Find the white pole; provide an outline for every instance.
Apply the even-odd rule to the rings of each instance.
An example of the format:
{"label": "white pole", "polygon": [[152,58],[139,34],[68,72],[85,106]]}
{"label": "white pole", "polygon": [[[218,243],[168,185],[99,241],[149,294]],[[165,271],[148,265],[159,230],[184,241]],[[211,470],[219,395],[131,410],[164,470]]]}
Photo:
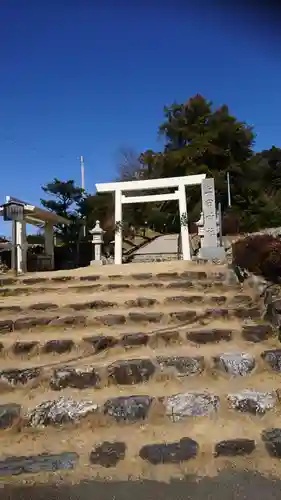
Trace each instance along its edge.
{"label": "white pole", "polygon": [[179,212],[181,224],[181,232],[182,248],[183,260],[191,260],[190,244],[189,239],[189,233],[187,215],[187,207],[186,196],[185,185],[180,184],[178,189],[179,203]]}
{"label": "white pole", "polygon": [[231,207],[231,194],[230,183],[230,179],[229,172],[227,172],[227,184],[228,200],[228,207]]}
{"label": "white pole", "polygon": [[[81,154],[80,158],[81,174],[81,187],[84,191],[85,189],[85,173],[84,162],[84,158]],[[86,227],[84,222],[83,224],[83,235],[85,238],[86,234]]]}
{"label": "white pole", "polygon": [[[122,264],[122,192],[117,188],[115,192],[115,223],[116,227],[115,234],[115,245],[114,249],[115,259],[115,264],[120,265],[118,264]],[[117,228],[117,224],[119,224],[118,226]]]}
{"label": "white pole", "polygon": [[84,191],[85,189],[85,176],[84,161],[84,157],[82,156],[80,156],[81,173],[81,186]]}

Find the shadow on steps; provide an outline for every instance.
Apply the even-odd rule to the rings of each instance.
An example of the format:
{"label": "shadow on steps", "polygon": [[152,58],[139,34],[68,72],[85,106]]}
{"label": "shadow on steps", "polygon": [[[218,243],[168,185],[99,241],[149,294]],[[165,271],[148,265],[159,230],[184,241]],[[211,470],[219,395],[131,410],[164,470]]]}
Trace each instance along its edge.
{"label": "shadow on steps", "polygon": [[225,470],[215,477],[211,478],[206,477],[197,481],[195,477],[182,480],[174,480],[169,483],[162,483],[154,481],[127,481],[117,482],[87,481],[74,485],[27,486],[21,487],[4,486],[1,490],[1,500],[128,500],[153,500],[157,498],[164,500],[250,500],[275,500],[280,497],[281,481],[265,477],[258,472],[240,471],[235,472]]}

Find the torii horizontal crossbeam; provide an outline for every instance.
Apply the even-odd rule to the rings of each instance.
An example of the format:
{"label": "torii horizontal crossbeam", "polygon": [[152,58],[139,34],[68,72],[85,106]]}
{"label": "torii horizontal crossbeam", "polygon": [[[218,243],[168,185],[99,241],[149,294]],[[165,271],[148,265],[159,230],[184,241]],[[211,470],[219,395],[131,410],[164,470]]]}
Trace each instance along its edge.
{"label": "torii horizontal crossbeam", "polygon": [[108,192],[113,192],[117,190],[124,191],[124,192],[131,191],[143,190],[148,189],[171,188],[180,186],[179,184],[187,186],[190,185],[196,185],[201,184],[202,180],[204,180],[206,176],[205,174],[196,174],[198,175],[193,175],[178,177],[153,179],[132,181],[117,182],[105,183],[97,183],[96,188],[97,192],[103,193]]}

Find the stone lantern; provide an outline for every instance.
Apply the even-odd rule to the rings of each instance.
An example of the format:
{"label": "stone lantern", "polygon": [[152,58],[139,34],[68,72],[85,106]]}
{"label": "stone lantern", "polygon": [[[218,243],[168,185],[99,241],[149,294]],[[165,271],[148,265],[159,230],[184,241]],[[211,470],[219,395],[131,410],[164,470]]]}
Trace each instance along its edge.
{"label": "stone lantern", "polygon": [[105,232],[100,226],[100,222],[101,221],[97,220],[95,226],[92,230],[89,231],[92,236],[92,243],[94,246],[94,260],[91,260],[91,265],[97,264],[100,265],[102,264],[101,255],[101,247],[104,240],[103,237]]}

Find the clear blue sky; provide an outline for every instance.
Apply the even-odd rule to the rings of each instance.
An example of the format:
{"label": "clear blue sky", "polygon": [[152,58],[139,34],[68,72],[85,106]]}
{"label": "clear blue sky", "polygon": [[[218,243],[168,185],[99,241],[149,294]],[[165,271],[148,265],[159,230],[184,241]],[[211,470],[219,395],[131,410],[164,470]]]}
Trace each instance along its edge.
{"label": "clear blue sky", "polygon": [[[182,102],[196,93],[201,93],[216,104],[226,103],[238,118],[254,125],[257,134],[256,149],[264,149],[274,144],[281,147],[281,62],[278,35],[248,13],[226,12],[218,8],[195,8],[192,2],[174,3],[174,8],[160,1],[142,2],[90,1],[48,1],[39,0],[26,2],[14,0],[1,6],[0,28],[1,64],[0,97],[0,162],[1,168],[0,203],[8,193],[34,203],[39,203],[42,185],[56,176],[64,180],[72,178],[80,182],[79,155],[84,154],[86,171],[86,189],[93,192],[95,182],[112,180],[116,174],[118,149],[128,146],[138,151],[162,147],[157,138],[157,128],[163,118],[163,106],[176,100]],[[101,3],[106,7],[94,7]]]}

